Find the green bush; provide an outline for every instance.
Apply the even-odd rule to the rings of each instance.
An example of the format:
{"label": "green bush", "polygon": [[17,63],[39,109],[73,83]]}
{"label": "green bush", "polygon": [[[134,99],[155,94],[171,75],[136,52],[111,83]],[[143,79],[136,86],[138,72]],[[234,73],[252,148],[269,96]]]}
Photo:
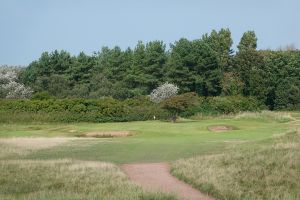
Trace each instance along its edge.
{"label": "green bush", "polygon": [[186,93],[172,97],[162,102],[162,106],[165,110],[166,109],[172,113],[177,115],[178,114],[185,111],[190,108],[193,108],[197,103],[197,94],[194,92],[188,92],[190,93]]}
{"label": "green bush", "polygon": [[49,92],[44,91],[45,92],[38,92],[34,94],[31,98],[31,99],[36,100],[47,100],[56,98],[52,96],[48,93]]}
{"label": "green bush", "polygon": [[207,115],[222,114],[231,114],[240,112],[245,111],[258,111],[265,107],[259,102],[259,101],[252,97],[234,96],[220,96],[216,97],[198,97],[198,102],[191,107],[188,107],[186,111],[180,114],[184,117],[195,115],[196,113],[209,114]]}
{"label": "green bush", "polygon": [[122,101],[109,98],[95,100],[91,99],[71,99],[27,100],[0,100],[0,114],[1,112],[0,122],[4,123],[15,122],[93,122],[114,122],[151,120],[155,114],[157,119],[165,119],[169,117],[169,113],[151,102],[145,97],[141,98],[131,99]]}
{"label": "green bush", "polygon": [[147,97],[141,97],[129,99],[122,101],[111,98],[97,99],[48,99],[38,100],[34,99],[30,100],[12,100],[4,99],[0,100],[0,123],[29,122],[115,122],[152,120],[154,115],[158,119],[169,119],[174,112],[183,117],[191,116],[197,113],[208,114],[226,114],[235,113],[243,111],[257,111],[261,109],[261,105],[254,98],[237,96],[217,97],[199,97],[194,93],[187,93],[185,94],[179,95],[165,102],[160,106],[151,102]]}

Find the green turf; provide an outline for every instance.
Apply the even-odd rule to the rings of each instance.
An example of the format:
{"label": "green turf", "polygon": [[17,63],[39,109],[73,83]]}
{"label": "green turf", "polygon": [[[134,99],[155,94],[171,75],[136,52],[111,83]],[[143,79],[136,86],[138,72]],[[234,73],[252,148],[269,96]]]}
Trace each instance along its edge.
{"label": "green turf", "polygon": [[[177,159],[190,157],[195,155],[212,154],[224,151],[228,147],[244,141],[252,141],[270,138],[275,134],[282,133],[288,129],[287,123],[280,123],[273,120],[253,119],[209,119],[195,121],[189,120],[175,123],[156,121],[113,123],[105,123],[101,124],[89,123],[65,124],[29,124],[24,125],[18,124],[0,124],[0,137],[42,137],[65,136],[71,136],[90,131],[117,130],[115,131],[124,130],[132,131],[136,134],[130,137],[114,138],[108,138],[84,139],[72,141],[70,144],[59,146],[49,149],[35,151],[22,157],[19,156],[15,158],[34,159],[53,159],[68,158],[82,160],[88,160],[107,161],[117,163],[146,162],[172,161]],[[221,125],[232,125],[238,129],[222,133],[213,133],[206,128],[211,125]]]}

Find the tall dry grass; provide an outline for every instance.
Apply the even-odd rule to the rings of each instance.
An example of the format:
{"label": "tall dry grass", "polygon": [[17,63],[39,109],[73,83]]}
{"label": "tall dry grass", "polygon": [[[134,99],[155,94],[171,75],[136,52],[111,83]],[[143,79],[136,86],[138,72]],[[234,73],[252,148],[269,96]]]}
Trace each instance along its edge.
{"label": "tall dry grass", "polygon": [[292,117],[291,113],[287,112],[283,112],[267,111],[263,111],[259,112],[243,112],[238,114],[233,117],[236,119],[252,119],[269,120],[274,120],[278,122],[285,122],[294,121],[295,119],[296,118]]}
{"label": "tall dry grass", "polygon": [[286,134],[286,135],[274,138],[272,142],[262,142],[258,144],[243,144],[243,147],[237,147],[226,153],[215,155],[204,156],[187,159],[183,159],[176,162],[172,165],[172,173],[179,178],[193,185],[201,190],[214,196],[218,199],[243,199],[256,200],[260,199],[285,200],[300,200],[300,131],[298,130]]}
{"label": "tall dry grass", "polygon": [[285,112],[273,111],[263,110],[265,111],[255,112],[242,112],[234,114],[218,114],[213,115],[198,113],[190,118],[196,120],[211,119],[240,119],[259,120],[266,120],[270,121],[274,120],[277,122],[287,122],[296,120],[291,114],[290,112]]}
{"label": "tall dry grass", "polygon": [[162,194],[143,192],[139,187],[130,182],[125,174],[116,166],[110,163],[81,161],[63,160],[52,160],[48,161],[30,160],[2,160],[0,163],[0,200],[7,200],[26,199],[35,200],[65,200],[69,199],[76,200],[93,200],[97,199],[106,200],[118,200],[122,199],[127,200],[162,200],[166,199],[173,200],[176,198]]}
{"label": "tall dry grass", "polygon": [[[4,142],[0,142],[0,199],[3,200],[99,200],[166,200],[175,200],[176,198],[172,196],[160,193],[153,193],[145,192],[139,187],[131,182],[128,178],[116,165],[109,163],[92,161],[60,160],[26,160],[21,158],[28,154],[41,148],[50,148],[56,145],[66,144],[57,138],[49,138],[49,144],[41,138],[28,142],[31,138],[26,138],[25,143],[20,140],[9,139]],[[34,142],[38,142],[37,146],[31,148],[30,145],[35,144]]]}

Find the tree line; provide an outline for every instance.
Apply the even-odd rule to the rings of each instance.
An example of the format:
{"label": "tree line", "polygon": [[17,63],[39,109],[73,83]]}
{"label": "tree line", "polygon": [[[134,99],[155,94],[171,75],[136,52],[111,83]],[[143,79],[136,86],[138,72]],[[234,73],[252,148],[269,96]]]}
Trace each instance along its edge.
{"label": "tree line", "polygon": [[19,77],[20,82],[38,92],[46,92],[58,98],[100,98],[109,96],[118,99],[125,99],[150,94],[153,89],[166,82],[174,83],[179,86],[180,93],[195,92],[200,96],[253,96],[266,105],[271,109],[299,108],[300,102],[300,51],[295,49],[283,50],[257,50],[257,38],[254,31],[248,31],[244,33],[237,47],[237,51],[232,50],[233,41],[229,29],[222,29],[218,31],[214,30],[208,34],[204,34],[201,38],[193,40],[182,38],[168,46],[162,41],[153,41],[145,43],[139,41],[135,47],[124,50],[117,46],[112,48],[105,47],[92,55],[88,55],[82,52],[76,57],[65,51],[44,52],[38,60],[34,61],[21,71]]}

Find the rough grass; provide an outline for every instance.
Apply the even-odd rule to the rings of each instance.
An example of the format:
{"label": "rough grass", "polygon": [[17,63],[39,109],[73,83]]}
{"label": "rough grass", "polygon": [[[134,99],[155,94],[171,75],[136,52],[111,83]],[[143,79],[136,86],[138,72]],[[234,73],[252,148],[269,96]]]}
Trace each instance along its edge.
{"label": "rough grass", "polygon": [[267,111],[264,111],[260,112],[246,112],[240,113],[234,116],[234,118],[239,119],[253,119],[270,120],[270,121],[273,120],[279,122],[287,122],[295,120],[294,116],[293,118],[291,114],[292,113],[286,112],[281,112]]}
{"label": "rough grass", "polygon": [[41,137],[15,137],[11,138],[0,138],[0,160],[3,159],[9,158],[10,159],[15,158],[29,154],[42,149],[49,149],[58,146],[62,145],[66,146],[67,145],[71,145],[73,140],[78,140],[78,138],[64,137],[53,137],[49,138]]}
{"label": "rough grass", "polygon": [[[83,161],[67,159],[45,160],[41,160],[35,159],[31,160],[21,159],[14,159],[39,150],[41,149],[32,146],[32,141],[36,143],[36,139],[40,142],[46,145],[47,149],[54,147],[50,141],[54,139],[53,143],[59,138],[48,138],[51,144],[50,146],[45,143],[46,138],[32,138],[28,138],[25,143],[20,142],[25,138],[1,139],[0,146],[0,200],[55,200],[94,200],[98,199],[109,200],[117,200],[121,199],[128,200],[173,200],[177,199],[173,196],[160,193],[153,193],[145,192],[139,187],[133,184],[123,172],[115,165],[107,162],[87,161]],[[82,139],[83,144],[90,139]],[[59,145],[63,144],[59,140]]]}
{"label": "rough grass", "polygon": [[121,199],[128,200],[174,200],[174,197],[157,193],[150,193],[144,192],[138,187],[129,181],[127,177],[119,168],[112,164],[100,162],[89,162],[65,160],[38,161],[28,160],[12,160],[10,161],[0,161],[0,170],[1,174],[0,179],[0,199],[3,200],[28,199],[33,200],[59,199],[63,200],[70,199],[74,200],[79,199],[92,200],[96,199],[111,200],[117,200]]}
{"label": "rough grass", "polygon": [[293,121],[296,119],[292,116],[291,112],[279,112],[264,110],[266,111],[256,112],[242,112],[235,114],[226,114],[210,115],[198,113],[190,118],[196,120],[215,119],[235,119],[254,120],[274,121],[279,122],[281,122],[279,123]]}
{"label": "rough grass", "polygon": [[249,143],[240,147],[236,147],[226,153],[214,155],[196,157],[188,159],[183,159],[176,162],[172,165],[172,174],[185,181],[193,185],[197,188],[212,195],[218,199],[250,199],[256,200],[260,199],[287,200],[295,200],[300,199],[300,130],[289,133],[285,135],[274,138],[273,141],[266,141],[258,143]]}
{"label": "rough grass", "polygon": [[16,147],[17,148],[26,149],[24,150],[37,149],[45,149],[61,145],[70,141],[72,141],[72,138],[61,137],[51,138],[31,138],[17,137],[15,138],[2,138],[0,139],[0,143],[5,144],[12,145]]}

